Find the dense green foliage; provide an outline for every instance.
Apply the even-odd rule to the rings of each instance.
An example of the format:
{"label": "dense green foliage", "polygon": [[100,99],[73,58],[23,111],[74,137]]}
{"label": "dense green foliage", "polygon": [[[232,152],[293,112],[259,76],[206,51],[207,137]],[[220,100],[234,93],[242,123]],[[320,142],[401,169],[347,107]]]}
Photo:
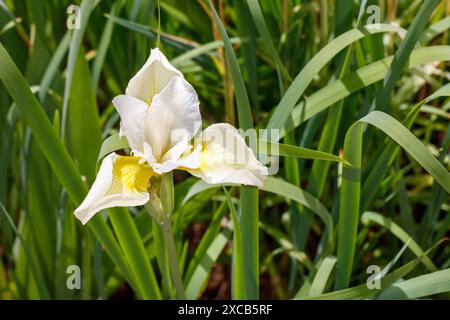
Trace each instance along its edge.
{"label": "dense green foliage", "polygon": [[[446,240],[450,233],[450,129],[450,67],[450,0],[349,1],[345,0],[82,0],[80,29],[67,30],[69,0],[5,0],[0,3],[0,299],[106,299],[110,298],[165,299],[177,297],[163,233],[143,208],[115,208],[96,215],[85,227],[72,215],[94,180],[100,160],[111,151],[129,152],[127,142],[118,139],[119,117],[110,100],[124,92],[129,80],[145,62],[156,43],[175,66],[180,69],[199,95],[204,128],[211,123],[227,122],[243,129],[280,129],[280,141],[271,145],[279,149],[279,171],[267,179],[261,191],[249,186],[209,185],[181,171],[174,171],[174,210],[171,218],[179,266],[186,298],[285,299],[361,299],[450,298],[450,249]],[[70,265],[81,267],[81,290],[67,288]],[[368,288],[369,266],[376,265],[381,269],[380,287]],[[373,25],[378,12],[381,24]]]}

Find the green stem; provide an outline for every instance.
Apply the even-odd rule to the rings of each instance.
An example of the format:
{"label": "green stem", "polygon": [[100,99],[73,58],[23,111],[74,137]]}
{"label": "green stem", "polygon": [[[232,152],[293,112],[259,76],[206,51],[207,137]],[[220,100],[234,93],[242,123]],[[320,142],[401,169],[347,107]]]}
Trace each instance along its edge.
{"label": "green stem", "polygon": [[170,215],[166,215],[164,214],[160,204],[154,201],[150,200],[145,206],[149,214],[162,230],[166,249],[168,254],[169,260],[170,270],[172,278],[177,294],[177,298],[183,300],[185,299],[184,289],[179,267],[173,233],[171,224]]}
{"label": "green stem", "polygon": [[172,278],[176,289],[178,299],[183,300],[185,299],[185,296],[183,284],[181,276],[179,269],[179,265],[177,259],[176,249],[173,235],[170,221],[168,221],[168,225],[166,227],[165,225],[161,226],[163,233],[165,243],[169,258],[169,261]]}
{"label": "green stem", "polygon": [[160,46],[160,31],[161,25],[160,8],[160,1],[158,0],[157,3],[157,9],[158,19],[158,23],[157,36],[156,47],[159,48]]}

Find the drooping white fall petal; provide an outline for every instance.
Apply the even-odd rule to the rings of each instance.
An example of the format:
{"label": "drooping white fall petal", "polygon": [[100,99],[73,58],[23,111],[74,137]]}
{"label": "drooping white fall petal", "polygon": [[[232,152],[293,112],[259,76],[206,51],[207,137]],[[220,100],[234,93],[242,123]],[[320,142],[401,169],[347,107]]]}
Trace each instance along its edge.
{"label": "drooping white fall petal", "polygon": [[268,174],[268,169],[257,160],[252,150],[246,145],[245,141],[235,127],[224,123],[218,123],[210,126],[203,131],[200,138],[197,143],[201,145],[201,164],[198,169],[188,169],[190,173],[202,179],[206,182],[211,184],[228,183],[250,185],[256,186],[261,188],[265,179]]}
{"label": "drooping white fall petal", "polygon": [[123,156],[112,153],[104,158],[96,178],[88,194],[82,203],[75,211],[75,215],[84,225],[98,212],[104,209],[115,207],[137,206],[145,204],[149,199],[149,194],[147,190],[150,177],[154,174],[148,166],[139,164],[139,157]]}

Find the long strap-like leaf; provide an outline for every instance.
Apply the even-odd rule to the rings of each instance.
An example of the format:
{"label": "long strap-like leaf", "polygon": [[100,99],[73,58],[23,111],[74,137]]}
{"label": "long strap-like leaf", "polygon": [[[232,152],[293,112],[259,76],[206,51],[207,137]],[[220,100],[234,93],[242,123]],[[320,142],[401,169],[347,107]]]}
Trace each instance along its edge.
{"label": "long strap-like leaf", "polygon": [[423,143],[419,140],[406,128],[399,122],[387,114],[379,111],[374,111],[353,124],[347,132],[344,145],[344,158],[350,162],[353,166],[344,165],[340,194],[339,223],[339,230],[337,256],[338,257],[336,283],[335,288],[340,289],[347,287],[349,283],[353,264],[360,206],[361,174],[362,140],[363,128],[365,123],[371,124],[381,130],[400,145],[407,152],[427,171],[428,171],[445,190],[450,194],[450,174],[444,167],[431,153]]}
{"label": "long strap-like leaf", "polygon": [[402,32],[403,29],[389,25],[383,25],[383,24],[376,28],[374,28],[369,26],[358,29],[353,29],[341,35],[330,42],[315,55],[301,71],[296,77],[282,98],[271,118],[267,126],[267,129],[281,129],[285,124],[289,117],[292,110],[310,83],[319,72],[332,58],[349,45],[361,39],[367,35],[385,32]]}
{"label": "long strap-like leaf", "polygon": [[[321,112],[332,106],[337,102],[344,98],[361,89],[369,86],[383,79],[386,75],[390,65],[392,62],[393,56],[374,62],[359,69],[342,79],[336,81],[317,91],[296,106],[292,111],[288,120],[280,132],[280,138],[292,130]],[[450,46],[433,46],[429,47],[416,49],[411,54],[407,67],[410,69],[418,66],[436,61],[450,61]]]}
{"label": "long strap-like leaf", "polygon": [[[244,265],[245,296],[250,299],[257,299],[259,296],[259,219],[258,196],[258,191],[256,187],[248,186],[241,186],[241,218],[240,222],[242,226],[243,257]],[[232,47],[231,42],[227,34],[224,26],[210,0],[209,3],[216,23],[223,38],[226,57],[231,73],[234,85],[238,115],[239,125],[244,131],[253,128],[253,122],[250,104],[247,92],[241,71],[239,67],[237,59]]]}

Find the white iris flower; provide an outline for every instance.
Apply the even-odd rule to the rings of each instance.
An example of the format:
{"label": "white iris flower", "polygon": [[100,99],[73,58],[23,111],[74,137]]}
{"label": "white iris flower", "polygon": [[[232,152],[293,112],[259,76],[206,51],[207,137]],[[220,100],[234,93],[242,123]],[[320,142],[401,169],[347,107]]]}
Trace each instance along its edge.
{"label": "white iris flower", "polygon": [[156,193],[152,185],[152,179],[176,169],[185,170],[211,184],[228,183],[261,186],[268,173],[267,168],[260,163],[234,127],[224,123],[212,125],[199,134],[201,123],[198,97],[194,89],[158,49],[153,49],[148,60],[130,81],[126,90],[126,94],[115,97],[113,103],[121,117],[120,132],[127,138],[131,151],[131,156],[123,156],[113,153],[104,158],[95,181],[83,202],[75,211],[76,216],[84,225],[96,213],[107,208],[119,206],[137,206],[146,204]]}

